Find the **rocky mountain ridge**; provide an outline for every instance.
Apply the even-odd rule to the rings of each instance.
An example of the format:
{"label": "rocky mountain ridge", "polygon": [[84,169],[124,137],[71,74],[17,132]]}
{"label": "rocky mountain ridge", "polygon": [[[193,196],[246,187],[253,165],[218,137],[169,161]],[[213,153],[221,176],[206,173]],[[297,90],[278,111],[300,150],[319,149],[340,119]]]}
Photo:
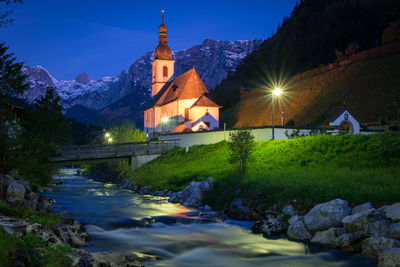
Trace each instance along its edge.
{"label": "rocky mountain ridge", "polygon": [[[129,103],[122,101],[126,106],[122,107],[126,111],[123,116],[133,118],[135,121],[140,120],[139,112],[145,103],[151,96],[150,83],[151,85],[151,61],[154,61],[153,51],[146,53],[133,63],[127,72],[123,70],[118,76],[112,77],[104,77],[97,81],[91,80],[88,74],[83,72],[77,76],[74,80],[66,81],[60,81],[56,79],[44,68],[40,66],[32,67],[24,66],[23,71],[27,76],[27,80],[31,85],[29,90],[25,93],[24,97],[28,102],[32,102],[39,97],[43,95],[47,86],[55,87],[58,94],[61,98],[61,104],[66,112],[75,119],[80,120],[81,114],[67,111],[77,105],[98,111],[106,108],[106,117],[118,117],[119,113],[113,114],[113,109],[108,107],[112,105],[121,108],[121,104],[114,104],[124,98],[128,97]],[[197,71],[207,87],[211,89],[218,85],[229,73],[234,71],[244,57],[260,46],[263,41],[258,39],[235,41],[236,42],[206,39],[202,44],[195,45],[188,49],[173,52],[173,57],[175,60],[175,77],[181,74],[195,66]],[[135,114],[129,111],[133,108]],[[89,121],[82,121],[88,124]],[[139,126],[140,121],[136,122]]]}

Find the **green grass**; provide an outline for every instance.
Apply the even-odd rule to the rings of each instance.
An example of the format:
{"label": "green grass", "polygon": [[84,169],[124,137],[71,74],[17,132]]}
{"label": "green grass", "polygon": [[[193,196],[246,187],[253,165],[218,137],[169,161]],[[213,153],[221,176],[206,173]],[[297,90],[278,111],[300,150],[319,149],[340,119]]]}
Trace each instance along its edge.
{"label": "green grass", "polygon": [[227,162],[228,152],[227,143],[223,142],[211,145],[192,146],[187,154],[183,148],[177,148],[165,155],[137,169],[129,178],[137,182],[139,186],[150,185],[154,190],[168,189],[176,191],[182,189],[191,181],[201,181],[213,176],[215,182],[214,191],[207,196],[207,203],[221,209],[225,203],[233,198],[235,190],[239,186],[244,194],[251,197],[260,191],[270,196],[270,200],[276,203],[297,199],[307,206],[320,202],[338,198],[346,199],[353,204],[369,201],[377,205],[400,201],[400,138],[400,134],[385,133],[374,135],[368,135],[316,136],[286,140],[257,142],[253,160],[249,165],[249,169],[246,175],[238,175]]}
{"label": "green grass", "polygon": [[61,217],[55,213],[52,213],[40,214],[35,211],[23,208],[24,207],[12,207],[8,205],[4,204],[0,204],[0,215],[17,217],[23,219],[28,219],[30,223],[37,223],[44,224],[51,227],[51,226],[55,226],[60,224],[61,222]]}
{"label": "green grass", "polygon": [[[62,246],[58,246],[57,248],[48,247],[42,240],[33,234],[27,234],[21,239],[9,234],[0,226],[0,266],[15,266],[15,262],[17,261],[25,263],[25,266],[35,266],[58,267],[71,266],[71,260],[64,254],[72,252],[71,248]],[[43,250],[43,254],[39,257],[33,252],[35,248],[39,248]]]}

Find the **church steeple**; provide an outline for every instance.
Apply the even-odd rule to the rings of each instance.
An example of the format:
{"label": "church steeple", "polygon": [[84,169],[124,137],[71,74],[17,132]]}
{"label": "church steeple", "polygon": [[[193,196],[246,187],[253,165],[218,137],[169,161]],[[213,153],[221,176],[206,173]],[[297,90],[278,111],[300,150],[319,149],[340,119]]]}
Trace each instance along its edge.
{"label": "church steeple", "polygon": [[172,58],[172,54],[171,50],[167,44],[167,36],[168,36],[167,32],[167,28],[165,24],[164,23],[164,10],[162,10],[162,23],[159,27],[159,34],[158,32],[159,40],[159,44],[155,50],[154,53],[155,58],[158,59],[168,59],[168,60]]}
{"label": "church steeple", "polygon": [[167,44],[167,28],[164,22],[164,10],[162,10],[162,22],[159,28],[159,34],[158,32],[159,39],[159,43],[157,47],[154,52],[155,59],[152,63],[153,68],[152,73],[152,96],[156,95],[161,89],[167,81],[171,78],[174,73],[174,60],[172,60],[172,53],[170,48]]}

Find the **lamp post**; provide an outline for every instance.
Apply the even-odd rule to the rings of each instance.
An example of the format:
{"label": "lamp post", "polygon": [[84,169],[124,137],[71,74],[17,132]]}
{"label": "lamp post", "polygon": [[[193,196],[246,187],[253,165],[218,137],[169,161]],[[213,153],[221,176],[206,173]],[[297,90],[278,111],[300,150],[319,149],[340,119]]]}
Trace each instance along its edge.
{"label": "lamp post", "polygon": [[276,88],[272,91],[272,139],[274,139],[274,107],[275,97],[279,97],[282,93],[282,90],[278,87]]}
{"label": "lamp post", "polygon": [[169,118],[168,120],[168,117],[163,117],[161,120],[161,133],[162,133],[164,129],[165,131],[165,126],[168,122]]}

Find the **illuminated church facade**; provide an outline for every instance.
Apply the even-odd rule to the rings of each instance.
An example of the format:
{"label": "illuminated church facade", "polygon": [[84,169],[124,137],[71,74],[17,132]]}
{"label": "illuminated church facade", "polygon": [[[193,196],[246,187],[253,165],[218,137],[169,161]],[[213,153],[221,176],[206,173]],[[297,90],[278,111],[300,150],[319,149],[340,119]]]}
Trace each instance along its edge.
{"label": "illuminated church facade", "polygon": [[173,133],[203,131],[211,130],[219,128],[219,110],[221,107],[213,101],[206,87],[196,71],[194,67],[186,72],[174,78],[174,65],[175,61],[172,58],[172,53],[170,48],[167,44],[167,28],[164,22],[164,14],[162,17],[162,23],[159,27],[159,44],[154,52],[154,60],[152,63],[152,100],[150,105],[144,112],[144,131],[149,134],[164,132],[169,132]]}

